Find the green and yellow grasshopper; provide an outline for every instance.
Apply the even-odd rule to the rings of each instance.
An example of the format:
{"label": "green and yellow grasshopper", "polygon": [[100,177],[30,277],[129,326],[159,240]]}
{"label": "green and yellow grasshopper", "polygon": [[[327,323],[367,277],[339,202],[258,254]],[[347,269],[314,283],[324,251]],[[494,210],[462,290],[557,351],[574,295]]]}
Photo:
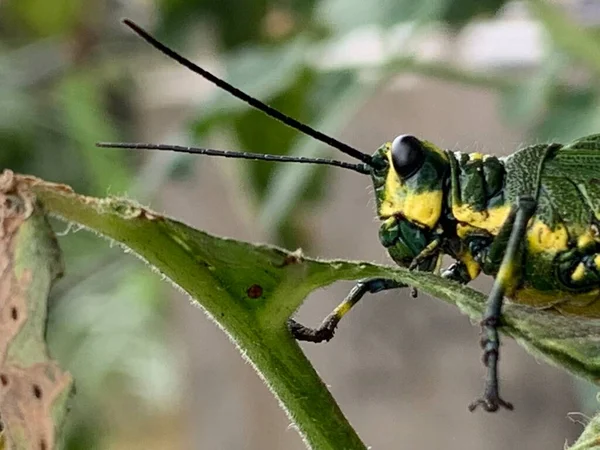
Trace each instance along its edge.
{"label": "green and yellow grasshopper", "polygon": [[[496,411],[501,407],[512,409],[512,405],[500,398],[498,378],[499,331],[503,298],[563,314],[600,318],[600,169],[600,135],[588,136],[568,144],[543,144],[526,147],[505,158],[444,150],[429,142],[410,135],[401,135],[369,155],[307,126],[259,101],[203,69],[159,42],[136,24],[126,19],[124,23],[161,52],[235,96],[272,117],[358,160],[352,163],[328,159],[258,154],[159,144],[99,143],[100,147],[165,150],[225,157],[282,162],[295,162],[336,166],[370,176],[375,189],[378,216],[382,222],[379,233],[380,241],[398,265],[421,271],[438,271],[444,254],[457,261],[442,272],[440,276],[466,284],[483,272],[495,278],[482,324],[482,345],[487,373],[483,397],[470,405],[471,411],[480,405],[487,411]],[[289,329],[296,339],[314,342],[330,341],[341,318],[366,294],[408,286],[394,280],[378,278],[359,281],[339,306],[314,330],[289,319]]]}

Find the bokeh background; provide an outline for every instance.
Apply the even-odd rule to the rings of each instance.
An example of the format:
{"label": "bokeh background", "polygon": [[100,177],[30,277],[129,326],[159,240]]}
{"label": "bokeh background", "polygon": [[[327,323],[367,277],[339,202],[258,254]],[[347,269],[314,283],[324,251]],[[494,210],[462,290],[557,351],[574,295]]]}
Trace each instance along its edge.
{"label": "bokeh background", "polygon": [[[597,33],[600,9],[595,1],[411,0],[161,0],[0,0],[0,167],[70,184],[79,192],[94,195],[126,195],[210,233],[298,248],[312,256],[390,262],[378,241],[372,193],[367,178],[340,170],[94,148],[94,141],[122,140],[192,144],[260,152],[341,157],[335,152],[251,110],[154,51],[119,23],[126,16],[149,28],[174,47],[241,88],[296,117],[367,152],[405,132],[421,136],[447,148],[506,155],[526,143],[561,141],[600,131],[600,38]],[[88,233],[57,223],[68,272],[53,291],[49,335],[52,352],[78,383],[64,443],[67,449],[302,449],[303,445],[276,401],[226,338],[203,314],[129,255]],[[425,448],[465,449],[562,448],[582,431],[581,422],[597,408],[596,390],[528,355],[509,340],[504,341],[501,371],[503,395],[517,405],[514,413],[470,414],[465,406],[480,393],[483,380],[477,327],[451,307],[424,295],[414,300],[401,291],[367,297],[342,323],[335,339],[327,345],[305,345],[305,349],[364,441],[374,449]],[[343,283],[312,295],[298,314],[303,323],[316,324],[352,287]],[[488,290],[489,279],[474,284]]]}

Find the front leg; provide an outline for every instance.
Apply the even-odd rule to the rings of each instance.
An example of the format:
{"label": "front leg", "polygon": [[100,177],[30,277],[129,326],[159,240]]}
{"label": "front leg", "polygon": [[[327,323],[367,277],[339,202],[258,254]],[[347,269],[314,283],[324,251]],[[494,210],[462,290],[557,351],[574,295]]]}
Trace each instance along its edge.
{"label": "front leg", "polygon": [[392,279],[380,278],[373,278],[359,281],[344,300],[324,319],[318,328],[310,328],[298,323],[292,319],[288,319],[288,327],[293,336],[298,340],[319,343],[323,341],[328,341],[333,338],[336,327],[344,315],[349,312],[354,305],[367,293],[372,294],[387,290],[407,287],[407,285]]}
{"label": "front leg", "polygon": [[[387,290],[408,287],[405,283],[399,282],[391,279],[379,278],[373,278],[359,281],[344,300],[323,320],[319,327],[315,328],[309,328],[299,323],[292,319],[288,319],[288,327],[293,336],[298,340],[319,343],[323,341],[328,341],[333,338],[336,327],[344,315],[349,312],[352,307],[361,300],[364,295],[368,293],[372,294]],[[465,265],[461,262],[457,262],[451,266],[442,273],[442,277],[454,280],[464,284],[468,283],[471,279]]]}
{"label": "front leg", "polygon": [[[522,269],[522,262],[519,257],[520,249],[526,233],[527,225],[534,213],[536,206],[535,200],[530,197],[520,197],[517,201],[501,229],[498,236],[492,244],[492,254],[502,251],[506,241],[505,251],[492,289],[488,298],[486,312],[481,323],[483,336],[481,344],[484,351],[483,360],[484,364],[487,368],[487,373],[483,397],[475,401],[469,406],[469,410],[473,412],[480,404],[487,412],[495,412],[501,407],[512,410],[512,404],[503,400],[499,394],[498,367],[500,341],[498,332],[504,295],[509,288],[514,285],[515,280]],[[507,241],[505,236],[509,236]]]}

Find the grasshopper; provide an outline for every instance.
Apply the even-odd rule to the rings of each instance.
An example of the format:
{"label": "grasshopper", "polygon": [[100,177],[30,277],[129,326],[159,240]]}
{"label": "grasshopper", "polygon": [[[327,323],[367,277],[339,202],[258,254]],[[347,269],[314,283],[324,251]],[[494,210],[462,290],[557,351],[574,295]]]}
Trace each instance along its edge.
{"label": "grasshopper", "polygon": [[[430,142],[405,133],[379,147],[373,154],[367,154],[292,118],[238,89],[170,49],[133,22],[125,20],[125,24],[158,50],[232,95],[281,122],[359,161],[354,163],[331,159],[249,153],[161,144],[123,143],[97,143],[101,147],[173,151],[231,158],[329,165],[370,176],[375,192],[378,218],[382,221],[379,232],[380,241],[396,264],[415,270],[434,272],[438,269],[443,255],[448,255],[456,261],[439,275],[465,285],[482,273],[495,277],[481,324],[483,359],[487,372],[483,396],[468,407],[473,410],[480,406],[490,413],[502,408],[513,409],[513,405],[500,397],[498,375],[501,315],[504,298],[563,314],[600,318],[600,168],[600,135],[587,136],[566,145],[553,143],[527,146],[504,158],[476,153],[463,153],[443,149]],[[319,342],[331,340],[340,321],[365,295],[409,286],[392,279],[377,278],[360,280],[336,309],[316,328],[310,328],[289,319],[288,327],[297,340]]]}

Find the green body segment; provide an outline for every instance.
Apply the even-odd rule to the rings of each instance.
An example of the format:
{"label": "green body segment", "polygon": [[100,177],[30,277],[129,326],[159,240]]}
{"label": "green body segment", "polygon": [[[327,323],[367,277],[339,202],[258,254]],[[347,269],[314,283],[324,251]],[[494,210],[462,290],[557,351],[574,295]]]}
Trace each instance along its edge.
{"label": "green body segment", "polygon": [[392,164],[391,145],[387,144],[376,151],[373,157],[380,165],[371,174],[375,189],[379,216],[383,221],[380,231],[380,240],[396,263],[406,266],[417,258],[419,270],[433,270],[443,253],[457,259],[456,272],[449,276],[466,283],[482,272],[497,278],[510,232],[502,227],[518,197],[529,196],[536,201],[535,213],[528,223],[525,238],[521,244],[518,256],[503,275],[508,281],[506,295],[513,301],[588,317],[600,317],[600,256],[600,135],[592,135],[566,145],[546,144],[526,147],[506,158],[498,158],[477,153],[468,154],[442,150],[423,140],[424,163],[415,174],[405,178],[400,177]]}

